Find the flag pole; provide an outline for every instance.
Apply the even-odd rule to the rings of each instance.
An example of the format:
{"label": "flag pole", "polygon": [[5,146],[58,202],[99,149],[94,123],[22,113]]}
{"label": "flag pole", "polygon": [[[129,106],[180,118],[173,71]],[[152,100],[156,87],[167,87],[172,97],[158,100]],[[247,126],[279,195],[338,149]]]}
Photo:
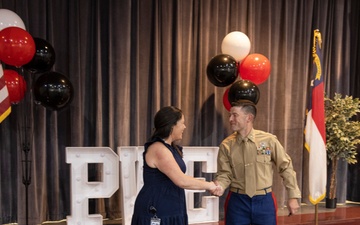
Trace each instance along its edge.
{"label": "flag pole", "polygon": [[316,204],[315,207],[315,225],[318,225],[318,204]]}
{"label": "flag pole", "polygon": [[315,28],[314,33],[312,51],[312,57],[313,61],[312,70],[310,81],[310,86],[309,99],[306,114],[305,137],[305,147],[309,152],[309,199],[312,204],[315,205],[315,224],[318,225],[318,203],[326,196],[326,159],[327,161],[326,152],[326,131],[325,124],[324,89],[323,74],[321,66],[322,62],[321,45],[322,45],[321,34],[319,30]]}

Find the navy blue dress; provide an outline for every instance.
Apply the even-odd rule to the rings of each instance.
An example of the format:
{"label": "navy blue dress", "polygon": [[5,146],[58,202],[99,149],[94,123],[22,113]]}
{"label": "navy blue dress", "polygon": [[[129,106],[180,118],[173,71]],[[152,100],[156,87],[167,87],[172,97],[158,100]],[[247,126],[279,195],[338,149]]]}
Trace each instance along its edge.
{"label": "navy blue dress", "polygon": [[[151,168],[146,164],[145,157],[148,147],[155,142],[162,142],[172,153],[181,170],[185,173],[186,169],[186,166],[182,158],[174,147],[166,143],[161,138],[156,138],[151,141],[146,143],[143,155],[144,164],[143,169],[143,176],[144,184],[137,197],[135,202],[134,211],[131,225],[150,225],[150,221],[154,214],[150,211],[150,207],[156,207],[156,216],[161,219],[161,225],[188,225],[188,219],[186,207],[185,190],[177,186],[164,174],[156,168]],[[183,149],[179,147],[181,151]]]}

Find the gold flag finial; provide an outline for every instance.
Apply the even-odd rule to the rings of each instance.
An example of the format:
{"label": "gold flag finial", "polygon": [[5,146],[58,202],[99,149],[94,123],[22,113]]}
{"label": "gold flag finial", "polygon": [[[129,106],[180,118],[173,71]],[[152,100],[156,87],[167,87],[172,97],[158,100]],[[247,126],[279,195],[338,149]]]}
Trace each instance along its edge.
{"label": "gold flag finial", "polygon": [[321,34],[319,30],[320,29],[316,29],[315,31],[314,29],[314,35],[313,46],[317,45],[316,44],[317,41],[319,45],[320,50],[321,49],[322,41]]}
{"label": "gold flag finial", "polygon": [[322,73],[321,62],[319,57],[316,51],[317,42],[318,44],[319,49],[321,49],[322,40],[321,38],[321,34],[319,30],[317,28],[315,31],[314,29],[313,47],[313,61],[316,66],[317,70],[315,78],[316,80],[320,80],[321,78]]}

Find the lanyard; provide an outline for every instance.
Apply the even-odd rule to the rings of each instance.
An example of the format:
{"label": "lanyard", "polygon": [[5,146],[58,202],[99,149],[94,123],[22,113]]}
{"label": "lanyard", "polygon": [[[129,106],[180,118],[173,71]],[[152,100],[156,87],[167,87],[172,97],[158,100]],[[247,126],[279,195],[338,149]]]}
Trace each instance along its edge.
{"label": "lanyard", "polygon": [[156,212],[156,208],[154,206],[150,206],[149,210],[151,214],[152,212],[153,216],[150,221],[150,225],[160,225],[161,219],[157,217]]}

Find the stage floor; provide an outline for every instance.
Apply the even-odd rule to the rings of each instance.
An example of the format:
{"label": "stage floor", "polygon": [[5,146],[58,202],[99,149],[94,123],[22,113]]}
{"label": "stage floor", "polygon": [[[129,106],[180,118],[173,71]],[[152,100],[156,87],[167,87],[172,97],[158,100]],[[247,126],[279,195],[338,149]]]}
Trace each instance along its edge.
{"label": "stage floor", "polygon": [[[324,203],[319,203],[318,208],[318,224],[322,225],[326,224],[339,225],[360,225],[360,203],[348,202],[346,204],[338,205],[336,209],[330,209],[326,208]],[[298,213],[289,217],[288,212],[286,208],[280,208],[278,211],[278,225],[315,225],[315,206],[311,205],[306,205],[302,204],[300,209]],[[122,225],[121,219],[115,220],[107,220],[106,218],[102,224]],[[62,221],[52,221],[42,223],[42,224],[61,225],[66,225],[66,221],[64,220]],[[217,222],[205,223],[191,224],[194,225],[223,225],[225,224],[221,221]]]}
{"label": "stage floor", "polygon": [[[330,209],[326,208],[324,203],[319,203],[318,208],[318,224],[325,224],[348,225],[356,225],[360,224],[360,203],[347,202],[346,204],[341,205],[337,205],[337,209]],[[284,208],[278,210],[278,225],[315,225],[315,206],[311,205],[302,205],[298,213],[289,217],[288,214],[288,209]],[[225,225],[222,221],[218,222],[208,223],[192,224],[195,225]]]}

